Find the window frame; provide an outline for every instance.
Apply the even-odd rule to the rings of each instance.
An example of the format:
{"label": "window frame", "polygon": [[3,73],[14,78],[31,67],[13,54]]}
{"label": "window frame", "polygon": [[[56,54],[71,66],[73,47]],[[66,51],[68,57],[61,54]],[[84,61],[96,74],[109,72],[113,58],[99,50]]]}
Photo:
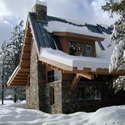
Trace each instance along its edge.
{"label": "window frame", "polygon": [[48,71],[47,72],[47,76],[46,74],[47,78],[47,82],[50,83],[54,82],[61,81],[61,70],[53,69]]}
{"label": "window frame", "polygon": [[[81,39],[83,40],[79,39],[72,39],[74,40],[70,39],[68,40],[69,42],[68,41],[69,46],[68,44],[69,48],[69,54],[71,55],[80,56],[80,55],[78,53],[78,46],[79,44],[83,44],[84,47],[83,52],[84,50],[83,55],[81,55],[81,56],[86,57],[95,57],[96,56],[95,51],[95,41],[91,41],[87,40],[83,39],[85,40]],[[70,51],[70,44],[71,42],[76,44],[76,54],[71,54]],[[87,54],[87,48],[86,50],[87,47],[85,46],[90,45],[92,46],[92,53],[91,51],[92,56],[86,56]]]}
{"label": "window frame", "polygon": [[[101,101],[101,87],[100,86],[91,86],[91,85],[90,86],[79,86],[77,87],[77,98],[79,101]],[[91,95],[91,97],[87,97],[87,91],[86,90],[87,90],[87,88],[90,88],[90,87],[92,88],[95,89],[95,88],[98,88],[99,91],[99,94],[95,95],[95,92],[93,92],[93,95],[92,94],[90,94]],[[99,96],[98,98],[97,96]],[[96,97],[97,97],[97,98]]]}

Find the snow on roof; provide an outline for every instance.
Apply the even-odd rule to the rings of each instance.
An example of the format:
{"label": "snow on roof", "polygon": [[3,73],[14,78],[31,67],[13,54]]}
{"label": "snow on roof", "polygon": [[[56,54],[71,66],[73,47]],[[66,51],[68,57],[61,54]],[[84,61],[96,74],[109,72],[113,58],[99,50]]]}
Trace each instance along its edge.
{"label": "snow on roof", "polygon": [[111,36],[103,32],[103,34],[105,37],[104,41],[100,43],[103,45],[103,46],[105,50],[102,51],[97,42],[96,43],[96,56],[99,58],[104,58],[109,61],[110,61],[111,56],[113,52],[115,45],[115,43],[111,43],[113,44],[109,47],[108,47],[111,42],[110,37]]}
{"label": "snow on roof", "polygon": [[67,54],[63,52],[58,50],[54,50],[50,48],[42,48],[41,51],[41,56],[45,58],[59,63],[64,64],[71,67],[77,67],[78,70],[83,70],[85,68],[90,68],[93,70],[91,71],[96,71],[96,69],[100,67],[101,68],[108,68],[109,64],[109,61],[106,60],[102,58],[86,57],[76,56],[72,56]]}
{"label": "snow on roof", "polygon": [[71,22],[78,25],[85,25],[87,23],[83,20],[79,19],[67,18],[66,18],[64,19],[68,22]]}
{"label": "snow on roof", "polygon": [[[103,34],[92,32],[85,26],[85,23],[82,23],[84,24],[80,26],[69,24],[71,23],[67,23],[59,21],[49,21],[47,26],[44,26],[44,29],[51,33],[56,32],[67,32],[79,34],[83,34],[85,35],[104,38],[104,41],[102,42],[101,43],[104,48],[104,50],[102,50],[97,41],[96,44],[96,57],[90,57],[76,56],[72,56],[65,53],[59,50],[54,50],[50,48],[41,48],[41,57],[43,57],[50,60],[63,64],[64,64],[71,67],[77,67],[78,70],[83,70],[85,68],[91,68],[92,71],[96,71],[97,67],[98,68],[108,69],[110,62],[110,58],[112,54],[114,47],[114,45],[113,45],[110,47],[107,46],[110,44],[110,35],[106,33],[103,32]],[[105,28],[107,28],[106,25]]]}
{"label": "snow on roof", "polygon": [[107,29],[109,28],[109,26],[104,24],[96,24],[99,25]]}
{"label": "snow on roof", "polygon": [[65,23],[57,21],[49,21],[46,27],[45,25],[44,28],[45,29],[49,32],[51,33],[56,32],[65,32],[79,34],[83,35],[92,36],[100,38],[104,38],[104,35],[99,33],[92,32],[85,26],[77,26],[67,23]]}
{"label": "snow on roof", "polygon": [[106,50],[101,50],[101,49],[96,41],[96,53],[97,57],[91,57],[75,56],[69,55],[59,50],[54,50],[50,48],[41,48],[41,54],[40,56],[45,58],[59,63],[64,64],[71,67],[77,67],[78,70],[83,70],[85,68],[91,68],[92,71],[96,71],[97,68],[108,69],[110,62],[110,58],[112,54],[112,52],[114,48],[114,46],[108,47],[107,46],[109,45],[110,41],[110,35],[109,35],[105,33],[104,32],[105,39],[102,43],[102,44],[105,49]]}

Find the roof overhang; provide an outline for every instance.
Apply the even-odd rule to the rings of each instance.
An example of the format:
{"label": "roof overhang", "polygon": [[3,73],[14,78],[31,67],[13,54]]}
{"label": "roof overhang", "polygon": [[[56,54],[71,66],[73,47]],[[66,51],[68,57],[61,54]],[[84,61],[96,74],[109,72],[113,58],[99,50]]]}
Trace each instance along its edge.
{"label": "roof overhang", "polygon": [[28,86],[29,80],[28,82],[29,78],[29,71],[30,73],[29,68],[22,68],[19,66],[17,66],[17,67],[9,79],[7,83],[8,86],[15,87],[15,86],[18,87],[16,86],[22,87],[20,86],[24,87],[22,86]]}
{"label": "roof overhang", "polygon": [[[36,41],[35,36],[30,20],[30,18],[28,18],[26,26],[25,35],[23,43],[23,45],[20,60],[18,67],[15,70],[11,76],[7,83],[9,87],[10,86],[14,87],[19,86],[27,86],[29,85],[30,69],[30,51],[32,38],[33,36],[35,43]],[[84,77],[89,79],[92,80],[94,74],[101,74],[108,75],[110,74],[109,71],[107,67],[107,69],[97,68],[94,72],[91,68],[85,67],[81,70],[80,71],[77,67],[69,66],[65,64],[50,60],[46,58],[41,56],[39,53],[39,51],[37,51],[38,53],[39,61],[46,63],[48,65],[53,66],[51,67],[57,68],[61,70],[65,73],[72,73],[76,74],[76,76],[72,84],[74,87],[74,82],[76,86],[76,84],[78,80],[80,77]],[[91,39],[97,41],[103,41],[104,39],[104,38],[92,36],[83,35],[71,33],[63,32],[54,32],[53,35],[62,36],[73,37],[78,38],[82,38]],[[119,71],[114,71],[111,73],[111,75],[125,75],[125,71],[121,71],[121,70]],[[38,49],[37,47],[36,49]]]}
{"label": "roof overhang", "polygon": [[53,32],[53,35],[59,36],[63,36],[75,38],[82,38],[96,41],[103,41],[104,39],[104,37],[94,36],[92,36],[84,34],[78,34],[66,32]]}
{"label": "roof overhang", "polygon": [[19,86],[21,87],[28,86],[29,82],[30,70],[30,50],[32,37],[30,24],[29,22],[29,18],[27,21],[25,33],[24,38],[22,49],[21,53],[20,60],[19,64],[9,79],[7,83],[7,85],[11,87],[15,87]]}
{"label": "roof overhang", "polygon": [[100,74],[105,75],[125,75],[125,71],[123,70],[115,70],[110,73],[109,74],[109,69],[107,68],[98,68],[93,71],[93,69],[91,68],[85,67],[81,70],[76,67],[70,66],[67,65],[62,63],[53,61],[41,56],[39,56],[39,61],[41,61],[49,65],[54,68],[57,68],[61,70],[65,73],[75,73],[73,74],[79,73],[79,75],[84,77],[85,75],[84,74],[86,73],[91,75],[95,75],[93,74],[97,75],[99,74],[102,75]]}

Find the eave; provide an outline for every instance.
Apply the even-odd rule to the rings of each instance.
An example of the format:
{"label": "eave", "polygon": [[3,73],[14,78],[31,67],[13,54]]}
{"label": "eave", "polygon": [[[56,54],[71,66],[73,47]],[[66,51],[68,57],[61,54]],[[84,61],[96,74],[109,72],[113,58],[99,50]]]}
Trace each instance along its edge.
{"label": "eave", "polygon": [[53,32],[53,35],[58,36],[63,36],[64,38],[64,36],[68,37],[77,38],[83,38],[96,41],[103,41],[104,39],[104,37],[98,37],[100,36],[95,37],[97,36],[92,36],[84,34],[78,34],[66,32]]}
{"label": "eave", "polygon": [[63,73],[70,73],[75,74],[75,76],[72,81],[70,87],[70,91],[74,91],[74,90],[76,87],[81,77],[83,77],[90,80],[94,80],[94,77],[97,75],[113,75],[117,77],[120,75],[125,75],[125,71],[123,70],[118,70],[120,71],[114,70],[113,72],[109,73],[109,69],[108,68],[106,69],[98,68],[94,71],[90,68],[85,67],[83,70],[76,69],[78,68],[76,67],[71,67],[61,63],[50,60],[40,56],[39,59],[39,61],[41,61],[45,63],[50,66],[52,67],[50,68],[56,69],[54,68],[61,70],[62,70]]}
{"label": "eave", "polygon": [[22,87],[26,86],[25,87],[29,85],[30,68],[30,50],[32,37],[30,25],[29,21],[28,19],[26,26],[26,28],[24,38],[23,44],[22,48],[21,55],[20,59],[19,64],[9,79],[7,83],[8,86],[13,87]]}
{"label": "eave", "polygon": [[39,61],[41,61],[47,64],[47,65],[51,65],[49,66],[59,69],[63,71],[63,73],[72,73],[77,74],[75,73],[83,74],[84,77],[84,73],[86,73],[94,75],[100,74],[101,75],[125,75],[125,71],[123,70],[118,70],[120,71],[116,70],[112,71],[114,72],[109,73],[109,71],[108,67],[104,69],[102,68],[97,68],[94,72],[92,68],[85,67],[81,70],[76,67],[73,67],[66,65],[65,64],[53,61],[39,55]]}

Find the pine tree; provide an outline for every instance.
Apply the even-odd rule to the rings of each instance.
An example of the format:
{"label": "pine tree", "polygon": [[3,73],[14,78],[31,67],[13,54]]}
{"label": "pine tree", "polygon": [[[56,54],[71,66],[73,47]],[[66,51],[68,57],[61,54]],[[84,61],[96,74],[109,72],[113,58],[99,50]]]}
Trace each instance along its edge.
{"label": "pine tree", "polygon": [[[109,71],[112,72],[114,70],[121,70],[125,69],[125,0],[108,0],[110,1],[105,4],[107,5],[102,6],[102,8],[104,11],[108,11],[111,15],[112,18],[114,13],[115,13],[119,15],[119,19],[114,23],[113,27],[113,31],[111,37],[111,41],[116,43],[116,44],[115,48],[111,57],[111,63],[109,67]],[[113,86],[116,90],[117,91],[122,90],[120,89],[124,89],[125,91],[125,76],[120,76],[120,77],[115,80],[114,79]]]}
{"label": "pine tree", "polygon": [[[24,100],[25,96],[25,92],[23,87],[23,89],[21,88],[14,88],[12,92],[14,93],[10,93],[10,88],[7,88],[6,84],[9,78],[17,66],[18,65],[21,52],[23,37],[24,37],[23,22],[22,20],[18,25],[16,25],[11,33],[12,35],[12,37],[11,37],[9,42],[8,43],[4,42],[1,47],[1,51],[0,55],[2,59],[2,72],[1,76],[2,82],[1,82],[3,87],[2,87],[3,89],[1,90],[5,90],[6,88],[6,94],[12,94],[14,98],[15,96],[16,98],[14,99],[16,102],[17,97],[19,99],[21,98],[21,99],[23,98]],[[23,93],[21,94],[23,97],[19,97],[20,93]]]}
{"label": "pine tree", "polygon": [[[14,27],[13,31],[12,32],[12,37],[10,38],[10,42],[12,50],[12,58],[10,59],[13,59],[14,70],[16,68],[19,63],[20,56],[21,52],[23,39],[24,35],[23,25],[23,21],[20,21],[20,23]],[[20,88],[16,87],[15,89],[14,87],[14,101],[15,103],[17,99],[25,99],[25,90],[24,88]]]}

